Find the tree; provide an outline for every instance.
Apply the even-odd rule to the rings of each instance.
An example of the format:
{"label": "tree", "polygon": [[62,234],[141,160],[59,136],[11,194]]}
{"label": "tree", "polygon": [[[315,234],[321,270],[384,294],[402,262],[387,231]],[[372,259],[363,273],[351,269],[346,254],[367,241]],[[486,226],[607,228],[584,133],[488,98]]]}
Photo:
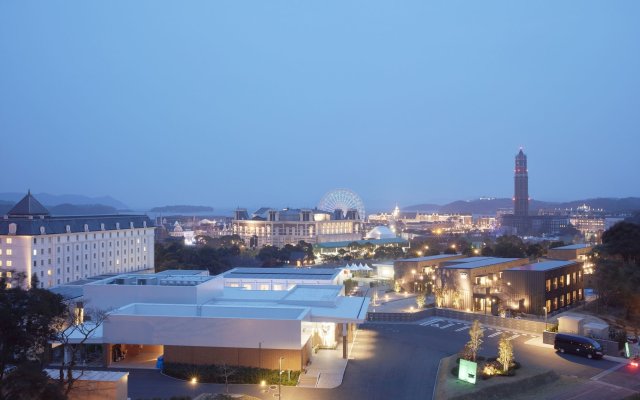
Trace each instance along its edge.
{"label": "tree", "polygon": [[492,248],[489,246],[484,246],[481,251],[481,255],[484,256],[489,257],[494,256],[494,252]]}
{"label": "tree", "polygon": [[503,235],[505,236],[498,237],[494,249],[494,257],[517,258],[521,258],[525,257],[525,247],[523,241],[519,237],[512,235]]}
{"label": "tree", "polygon": [[[44,289],[34,288],[25,291],[20,284],[8,289],[6,280],[0,280],[0,398],[5,399],[49,398],[53,399],[60,398],[45,382],[49,381],[42,371],[43,364],[41,357],[45,348],[55,335],[55,320],[64,313],[65,307],[62,297]],[[16,370],[5,376],[6,367],[10,364],[17,366]]]}
{"label": "tree", "polygon": [[56,322],[56,332],[54,341],[58,343],[62,346],[63,354],[63,359],[60,365],[59,370],[58,384],[66,396],[71,392],[76,381],[82,377],[84,370],[80,370],[76,369],[78,355],[84,345],[94,334],[105,321],[108,315],[106,311],[91,308],[85,309],[82,304],[78,304],[75,308],[68,307],[63,315],[58,318]]}
{"label": "tree", "polygon": [[420,309],[424,308],[426,304],[426,297],[425,293],[421,293],[417,295],[415,300],[416,302],[417,307]]}
{"label": "tree", "polygon": [[356,280],[352,279],[345,279],[343,283],[345,287],[345,292],[347,295],[350,294],[353,289],[358,286],[358,282]]}
{"label": "tree", "polygon": [[620,305],[625,307],[625,318],[629,319],[632,313],[640,311],[640,294],[637,289],[640,285],[640,225],[627,222],[620,222],[605,232],[602,237],[603,244],[594,250],[596,266],[594,280],[600,301],[606,305]]}
{"label": "tree", "polygon": [[15,370],[10,373],[0,386],[0,398],[10,400],[31,400],[35,399],[48,400],[65,400],[67,397],[62,393],[60,389],[43,370],[40,364],[36,362],[28,362],[19,365]]}
{"label": "tree", "polygon": [[620,258],[624,261],[634,263],[640,260],[640,225],[633,223],[623,221],[618,223],[603,233],[602,238],[602,245],[599,251],[606,255]]}
{"label": "tree", "polygon": [[504,373],[507,373],[512,362],[514,358],[513,348],[512,344],[510,340],[508,340],[507,334],[503,333],[499,341],[498,348],[499,353],[497,358],[498,362],[502,365]]}
{"label": "tree", "polygon": [[478,320],[474,320],[471,327],[469,331],[470,340],[467,344],[471,355],[471,361],[476,361],[477,357],[477,354],[481,348],[482,342],[483,344],[484,333]]}
{"label": "tree", "polygon": [[528,245],[525,251],[527,256],[532,259],[536,259],[541,257],[545,255],[545,251],[542,245],[541,245],[537,243],[536,244],[532,244]]}
{"label": "tree", "polygon": [[226,394],[229,394],[229,378],[237,372],[236,369],[230,367],[225,363],[221,364],[223,365],[218,366],[218,372],[219,376],[223,377],[225,381],[225,390]]}

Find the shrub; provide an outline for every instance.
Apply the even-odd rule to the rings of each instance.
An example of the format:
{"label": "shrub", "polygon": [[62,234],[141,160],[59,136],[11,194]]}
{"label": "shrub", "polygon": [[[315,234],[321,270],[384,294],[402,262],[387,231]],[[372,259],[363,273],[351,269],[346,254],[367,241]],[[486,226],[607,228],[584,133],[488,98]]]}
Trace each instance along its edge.
{"label": "shrub", "polygon": [[[225,377],[221,374],[219,365],[196,365],[165,362],[163,371],[166,375],[185,380],[189,380],[196,376],[199,382],[208,383],[225,383]],[[269,384],[278,384],[279,380],[279,371],[277,370],[254,368],[255,367],[230,366],[235,372],[229,376],[229,383],[240,384],[259,384],[263,379]],[[295,386],[301,371],[291,371],[291,379],[289,379],[289,374],[286,369],[282,376],[282,385],[291,386]]]}

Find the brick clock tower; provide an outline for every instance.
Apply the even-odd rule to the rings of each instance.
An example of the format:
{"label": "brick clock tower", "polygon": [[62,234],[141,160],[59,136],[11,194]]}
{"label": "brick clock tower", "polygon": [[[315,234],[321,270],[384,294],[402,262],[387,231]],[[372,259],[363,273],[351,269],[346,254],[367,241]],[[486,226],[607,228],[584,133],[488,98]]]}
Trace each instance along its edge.
{"label": "brick clock tower", "polygon": [[529,204],[528,181],[527,157],[523,152],[521,147],[519,153],[515,156],[514,185],[514,196],[513,200],[514,204],[514,215],[517,217],[527,217],[529,214]]}

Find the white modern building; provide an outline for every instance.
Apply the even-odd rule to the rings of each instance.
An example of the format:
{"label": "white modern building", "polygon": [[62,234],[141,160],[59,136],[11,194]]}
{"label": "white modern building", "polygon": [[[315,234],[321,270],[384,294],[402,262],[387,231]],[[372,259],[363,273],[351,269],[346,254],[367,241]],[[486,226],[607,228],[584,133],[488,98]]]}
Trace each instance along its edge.
{"label": "white modern building", "polygon": [[[120,353],[145,354],[146,359],[151,360],[160,355],[164,355],[164,363],[181,363],[197,365],[223,364],[273,369],[277,369],[279,358],[284,357],[283,369],[300,370],[311,360],[314,349],[333,349],[342,347],[343,355],[346,359],[348,343],[352,341],[356,326],[365,320],[369,302],[368,298],[343,296],[344,288],[339,283],[342,270],[325,274],[321,280],[314,269],[299,269],[292,280],[290,268],[283,268],[282,275],[269,271],[269,289],[243,286],[229,287],[240,276],[252,276],[251,283],[255,280],[256,270],[236,268],[231,275],[208,276],[207,271],[167,271],[155,274],[124,274],[83,285],[83,302],[86,306],[110,311],[107,320],[91,339],[91,343],[103,343],[104,364],[118,366]],[[305,285],[298,282],[314,282]],[[280,290],[272,289],[280,284]]]}
{"label": "white modern building", "polygon": [[37,275],[41,287],[47,288],[90,277],[107,273],[121,273],[145,270],[154,268],[154,228],[150,219],[144,215],[65,216],[51,216],[47,209],[29,193],[0,219],[0,274],[10,282],[20,273],[25,275],[27,285],[31,284],[32,274]]}
{"label": "white modern building", "polygon": [[225,287],[240,287],[249,290],[290,290],[296,285],[343,285],[344,280],[352,277],[347,269],[315,268],[235,268],[222,274]]}

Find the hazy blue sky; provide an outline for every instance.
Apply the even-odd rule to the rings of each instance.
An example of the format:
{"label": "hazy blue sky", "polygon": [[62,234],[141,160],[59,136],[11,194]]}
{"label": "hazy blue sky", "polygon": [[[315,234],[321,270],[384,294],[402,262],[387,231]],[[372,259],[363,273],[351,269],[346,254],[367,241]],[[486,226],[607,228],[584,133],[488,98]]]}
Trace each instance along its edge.
{"label": "hazy blue sky", "polygon": [[204,204],[216,207],[253,206],[313,206],[330,188],[347,187],[359,193],[370,208],[474,198],[483,195],[511,197],[513,158],[522,144],[529,157],[530,193],[537,200],[566,200],[594,196],[640,196],[640,1],[371,1],[90,1],[19,1],[0,1],[0,125],[2,164],[0,190],[111,195],[130,205]]}

